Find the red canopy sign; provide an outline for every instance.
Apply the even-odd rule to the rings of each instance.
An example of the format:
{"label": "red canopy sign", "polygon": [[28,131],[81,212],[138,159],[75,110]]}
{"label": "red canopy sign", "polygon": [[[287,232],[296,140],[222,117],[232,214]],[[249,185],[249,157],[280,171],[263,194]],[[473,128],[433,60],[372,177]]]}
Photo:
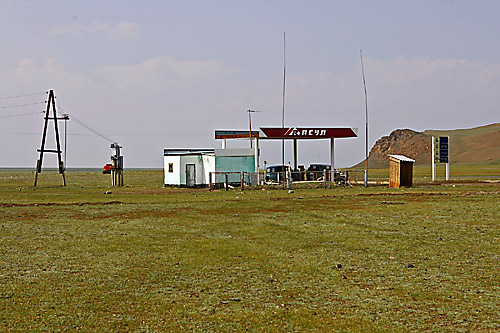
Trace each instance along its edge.
{"label": "red canopy sign", "polygon": [[311,139],[334,138],[342,138],[357,137],[357,129],[351,128],[345,127],[347,128],[328,128],[320,127],[322,128],[314,127],[290,127],[282,129],[283,128],[269,128],[271,127],[264,128],[260,128],[261,133],[260,138],[265,139],[282,139],[283,137],[286,139]]}

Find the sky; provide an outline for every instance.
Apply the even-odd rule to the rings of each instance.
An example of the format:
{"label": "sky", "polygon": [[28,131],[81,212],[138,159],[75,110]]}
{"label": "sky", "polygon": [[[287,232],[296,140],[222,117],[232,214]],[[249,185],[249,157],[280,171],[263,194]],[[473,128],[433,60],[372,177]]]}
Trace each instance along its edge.
{"label": "sky", "polygon": [[[408,128],[415,130],[468,128],[500,122],[500,46],[498,42],[500,1],[423,0],[419,1],[391,0],[322,0],[308,1],[286,0],[174,0],[110,1],[1,0],[0,19],[0,139],[2,143],[0,167],[35,167],[40,147],[48,89],[55,90],[57,111],[71,115],[66,127],[60,121],[61,141],[66,142],[66,167],[100,167],[111,160],[111,141],[121,144],[126,168],[162,168],[164,148],[220,148],[221,142],[213,138],[215,130],[248,130],[248,109],[263,111],[252,115],[252,127],[281,127],[284,64],[286,64],[285,127],[330,127],[345,126],[359,129],[359,138],[335,140],[335,167],[347,167],[362,161],[365,155],[365,104],[360,57],[362,49],[368,96],[369,146],[395,129]],[[330,163],[329,140],[302,141],[298,143],[299,164]],[[268,165],[281,163],[281,142],[261,140],[261,162],[266,161]],[[56,155],[45,154],[43,167],[56,167]],[[49,126],[46,149],[55,148],[54,130]],[[249,147],[249,141],[231,140],[227,148]],[[286,144],[286,161],[292,161],[292,145]]]}

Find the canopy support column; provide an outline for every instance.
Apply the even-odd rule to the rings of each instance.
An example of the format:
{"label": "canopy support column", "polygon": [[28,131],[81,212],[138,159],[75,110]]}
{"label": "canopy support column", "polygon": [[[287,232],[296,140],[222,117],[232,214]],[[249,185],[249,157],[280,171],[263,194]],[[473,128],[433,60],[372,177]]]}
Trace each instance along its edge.
{"label": "canopy support column", "polygon": [[293,147],[294,153],[293,151],[294,165],[294,170],[298,170],[298,166],[297,149],[297,139],[293,139]]}
{"label": "canopy support column", "polygon": [[335,168],[334,157],[334,138],[331,138],[330,145],[330,163],[331,167],[330,174],[330,185],[332,181],[334,181]]}

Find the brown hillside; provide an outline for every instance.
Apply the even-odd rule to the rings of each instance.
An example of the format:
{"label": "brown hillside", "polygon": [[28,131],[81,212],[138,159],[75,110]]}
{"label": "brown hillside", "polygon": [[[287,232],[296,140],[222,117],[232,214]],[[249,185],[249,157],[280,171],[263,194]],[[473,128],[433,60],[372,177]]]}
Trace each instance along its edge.
{"label": "brown hillside", "polygon": [[492,146],[491,143],[500,143],[500,131],[498,131],[482,135],[474,136],[467,140],[464,144],[465,151],[458,155],[455,159],[465,162],[472,162],[483,159],[486,155],[491,159],[500,158],[500,150],[499,146]]}
{"label": "brown hillside", "polygon": [[[388,155],[393,154],[400,154],[411,158],[415,160],[417,164],[430,164],[432,156],[432,136],[449,136],[450,140],[450,151],[451,163],[491,163],[500,164],[500,124],[492,124],[484,126],[468,129],[462,129],[442,131],[436,130],[428,130],[422,133],[407,129],[399,129],[392,132],[389,136],[385,136],[381,138],[375,143],[370,152],[368,161],[370,168],[388,168]],[[355,167],[364,167],[364,161]]]}
{"label": "brown hillside", "polygon": [[475,163],[485,161],[500,160],[500,124],[494,124],[468,129],[461,129],[450,131],[439,131],[429,130],[424,132],[425,134],[439,136],[450,136],[450,149],[451,163]]}

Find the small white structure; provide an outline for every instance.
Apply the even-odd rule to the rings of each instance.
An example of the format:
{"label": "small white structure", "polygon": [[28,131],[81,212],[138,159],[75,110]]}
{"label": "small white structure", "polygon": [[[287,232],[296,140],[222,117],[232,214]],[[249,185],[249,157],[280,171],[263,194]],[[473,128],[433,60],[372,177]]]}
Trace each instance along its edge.
{"label": "small white structure", "polygon": [[164,149],[164,184],[166,185],[191,187],[204,186],[208,186],[209,180],[209,173],[215,171],[215,156],[214,149]]}

